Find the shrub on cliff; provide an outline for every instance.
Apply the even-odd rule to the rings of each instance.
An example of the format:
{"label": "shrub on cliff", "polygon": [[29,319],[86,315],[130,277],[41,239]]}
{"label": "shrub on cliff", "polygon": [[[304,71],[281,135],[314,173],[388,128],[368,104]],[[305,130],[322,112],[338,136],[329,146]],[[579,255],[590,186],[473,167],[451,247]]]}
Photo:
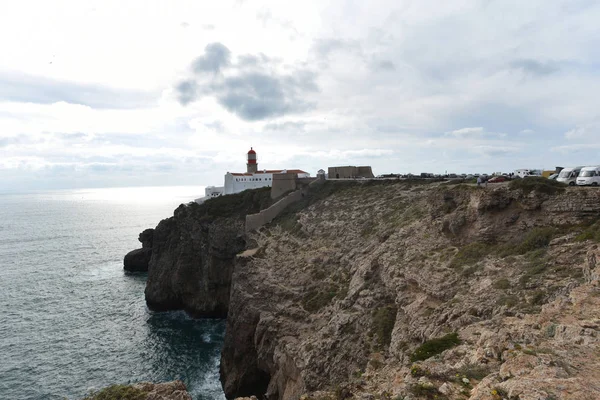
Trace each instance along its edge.
{"label": "shrub on cliff", "polygon": [[263,209],[267,208],[271,205],[272,201],[270,197],[270,187],[258,188],[260,189],[246,190],[239,193],[212,198],[207,200],[200,205],[194,202],[189,205],[199,212],[202,218],[211,219],[221,217],[228,217],[245,218],[246,215],[256,213]]}
{"label": "shrub on cliff", "polygon": [[442,337],[429,340],[425,342],[417,348],[411,356],[411,362],[419,361],[427,359],[461,343],[457,333],[455,331],[454,333],[450,333]]}
{"label": "shrub on cliff", "polygon": [[581,233],[575,238],[577,241],[581,241],[590,240],[597,242],[600,242],[600,221],[589,226]]}
{"label": "shrub on cliff", "polygon": [[395,324],[396,319],[397,309],[395,305],[387,305],[389,306],[378,308],[373,315],[373,331],[377,338],[378,345],[382,347],[386,347],[390,345],[392,332]]}
{"label": "shrub on cliff", "polygon": [[96,392],[94,392],[87,396],[81,400],[143,400],[146,398],[147,392],[138,388],[132,386],[124,385],[113,385]]}
{"label": "shrub on cliff", "polygon": [[564,191],[566,186],[562,183],[557,181],[539,177],[530,177],[522,179],[515,179],[509,182],[509,188],[514,190],[521,189],[526,195],[533,191],[541,193],[550,194],[550,195],[560,193]]}

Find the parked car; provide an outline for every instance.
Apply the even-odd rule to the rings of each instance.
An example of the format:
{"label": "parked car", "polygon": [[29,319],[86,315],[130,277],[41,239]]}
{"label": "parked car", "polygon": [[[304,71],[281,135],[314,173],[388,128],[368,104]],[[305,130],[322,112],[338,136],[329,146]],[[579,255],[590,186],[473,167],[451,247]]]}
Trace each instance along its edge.
{"label": "parked car", "polygon": [[586,185],[596,186],[600,185],[600,167],[596,166],[591,166],[589,167],[582,168],[580,173],[576,180],[577,185],[585,186]]}
{"label": "parked car", "polygon": [[557,179],[559,176],[559,174],[553,174],[547,177],[549,178],[547,179],[552,180],[557,180]]}
{"label": "parked car", "polygon": [[506,178],[503,176],[496,176],[491,178],[487,181],[490,183],[497,183],[506,181]]}

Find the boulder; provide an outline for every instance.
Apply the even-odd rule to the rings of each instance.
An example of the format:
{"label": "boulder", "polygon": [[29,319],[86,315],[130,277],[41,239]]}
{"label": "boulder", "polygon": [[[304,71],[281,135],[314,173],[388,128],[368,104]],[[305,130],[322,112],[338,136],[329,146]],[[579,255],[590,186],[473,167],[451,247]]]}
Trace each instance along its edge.
{"label": "boulder", "polygon": [[147,272],[152,253],[152,249],[154,233],[154,229],[147,229],[140,233],[138,239],[142,244],[142,248],[131,251],[124,258],[124,270],[131,272]]}
{"label": "boulder", "polygon": [[148,267],[152,253],[152,248],[140,248],[132,251],[125,255],[124,260],[124,270],[131,272],[148,272]]}

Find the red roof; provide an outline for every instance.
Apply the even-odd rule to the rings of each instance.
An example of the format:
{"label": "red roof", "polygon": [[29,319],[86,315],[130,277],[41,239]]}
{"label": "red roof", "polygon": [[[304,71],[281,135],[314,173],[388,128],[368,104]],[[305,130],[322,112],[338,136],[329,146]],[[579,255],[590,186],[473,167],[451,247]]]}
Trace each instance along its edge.
{"label": "red roof", "polygon": [[256,154],[256,152],[251,148],[248,152],[247,154]]}
{"label": "red roof", "polygon": [[[285,170],[261,170],[253,174],[251,173],[231,173],[232,175],[237,176],[249,176],[261,174],[274,174],[283,172]],[[290,169],[285,171],[288,173],[302,174],[306,174],[306,172],[298,169]]]}

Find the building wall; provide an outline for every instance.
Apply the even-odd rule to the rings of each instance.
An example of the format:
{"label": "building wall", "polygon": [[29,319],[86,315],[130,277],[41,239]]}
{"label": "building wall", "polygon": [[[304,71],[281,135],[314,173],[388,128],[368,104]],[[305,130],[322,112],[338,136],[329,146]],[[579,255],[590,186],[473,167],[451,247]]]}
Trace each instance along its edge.
{"label": "building wall", "polygon": [[291,173],[282,173],[278,174],[274,174],[273,177],[271,193],[271,198],[274,199],[278,198],[285,194],[296,189],[296,184],[297,174]]}
{"label": "building wall", "polygon": [[273,174],[265,174],[263,173],[250,176],[246,175],[234,175],[230,173],[225,175],[225,189],[224,194],[232,194],[241,192],[248,189],[254,189],[272,185]]}
{"label": "building wall", "polygon": [[368,178],[374,178],[374,174],[373,174],[371,166],[359,166],[358,169],[358,175],[359,177]]}
{"label": "building wall", "polygon": [[342,166],[338,167],[328,167],[328,177],[331,179],[346,179],[355,177],[357,174],[357,168],[352,166]]}
{"label": "building wall", "polygon": [[374,176],[372,170],[370,166],[362,166],[358,167],[354,166],[342,166],[338,167],[328,167],[328,179],[340,179],[363,178],[373,178]]}

